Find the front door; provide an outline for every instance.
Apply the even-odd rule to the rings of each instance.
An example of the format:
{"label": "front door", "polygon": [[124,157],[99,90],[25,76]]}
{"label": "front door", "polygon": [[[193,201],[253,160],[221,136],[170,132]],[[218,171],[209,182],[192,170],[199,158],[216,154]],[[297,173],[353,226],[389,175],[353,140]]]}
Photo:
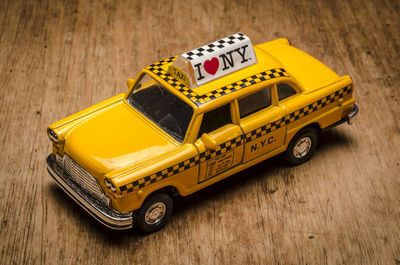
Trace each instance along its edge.
{"label": "front door", "polygon": [[233,124],[232,120],[230,104],[228,104],[210,111],[204,114],[199,132],[199,137],[195,143],[196,148],[198,149],[200,164],[198,184],[211,178],[216,177],[221,173],[233,167],[241,162],[243,153],[242,136],[241,128],[237,125]]}

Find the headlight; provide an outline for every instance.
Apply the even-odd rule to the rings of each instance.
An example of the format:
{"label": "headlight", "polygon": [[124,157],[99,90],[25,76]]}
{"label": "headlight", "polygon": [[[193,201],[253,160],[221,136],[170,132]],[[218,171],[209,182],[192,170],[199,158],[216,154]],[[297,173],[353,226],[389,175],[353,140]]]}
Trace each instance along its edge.
{"label": "headlight", "polygon": [[112,192],[116,192],[117,190],[115,186],[109,179],[105,178],[104,180],[106,187],[112,191]]}
{"label": "headlight", "polygon": [[55,132],[50,129],[48,129],[48,133],[49,137],[53,142],[58,143],[59,141],[58,136]]}

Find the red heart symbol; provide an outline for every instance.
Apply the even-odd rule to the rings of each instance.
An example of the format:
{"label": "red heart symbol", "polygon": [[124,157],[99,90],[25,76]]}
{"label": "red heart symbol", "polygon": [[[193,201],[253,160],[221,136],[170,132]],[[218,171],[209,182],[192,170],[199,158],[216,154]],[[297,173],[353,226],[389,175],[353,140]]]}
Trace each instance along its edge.
{"label": "red heart symbol", "polygon": [[213,75],[217,72],[219,65],[219,60],[215,57],[214,57],[210,60],[206,60],[204,63],[204,68],[206,72],[212,75]]}

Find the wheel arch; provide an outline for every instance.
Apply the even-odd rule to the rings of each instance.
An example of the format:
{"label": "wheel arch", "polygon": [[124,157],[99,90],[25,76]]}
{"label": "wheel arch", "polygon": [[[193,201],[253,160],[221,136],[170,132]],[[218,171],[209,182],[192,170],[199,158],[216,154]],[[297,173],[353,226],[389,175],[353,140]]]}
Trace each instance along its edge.
{"label": "wheel arch", "polygon": [[152,196],[157,195],[155,194],[163,193],[168,195],[172,198],[177,196],[179,194],[178,190],[175,186],[169,185],[155,190],[151,192],[143,199],[142,203]]}
{"label": "wheel arch", "polygon": [[[291,166],[295,166],[303,163],[310,159],[313,155],[316,149],[318,142],[319,135],[321,131],[321,129],[318,123],[310,123],[298,130],[293,135],[287,145],[285,150],[286,160]],[[307,141],[305,140],[301,142],[302,147],[298,147],[301,149],[295,152],[295,147],[300,139],[304,139],[300,137],[308,138],[308,143],[303,151],[304,145],[303,147],[302,143]]]}
{"label": "wheel arch", "polygon": [[286,141],[286,145],[285,150],[287,149],[289,145],[293,138],[294,138],[303,130],[309,128],[316,130],[317,134],[320,134],[322,131],[322,129],[319,123],[317,122],[313,122],[304,126],[299,129],[294,133],[291,134]]}
{"label": "wheel arch", "polygon": [[318,122],[314,122],[312,123],[311,123],[305,126],[299,130],[296,134],[296,135],[302,130],[307,128],[311,128],[316,130],[318,134],[319,133],[323,130],[322,129],[319,123]]}

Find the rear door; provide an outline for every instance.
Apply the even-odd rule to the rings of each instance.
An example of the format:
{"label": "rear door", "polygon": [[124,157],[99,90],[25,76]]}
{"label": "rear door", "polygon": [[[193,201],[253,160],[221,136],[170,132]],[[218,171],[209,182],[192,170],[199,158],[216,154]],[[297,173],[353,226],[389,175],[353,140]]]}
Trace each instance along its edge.
{"label": "rear door", "polygon": [[282,108],[278,106],[272,96],[273,86],[267,86],[253,93],[238,99],[238,103],[240,116],[240,125],[244,133],[243,141],[244,143],[244,152],[243,161],[244,163],[270,152],[283,145],[285,136],[285,123],[284,112]]}

